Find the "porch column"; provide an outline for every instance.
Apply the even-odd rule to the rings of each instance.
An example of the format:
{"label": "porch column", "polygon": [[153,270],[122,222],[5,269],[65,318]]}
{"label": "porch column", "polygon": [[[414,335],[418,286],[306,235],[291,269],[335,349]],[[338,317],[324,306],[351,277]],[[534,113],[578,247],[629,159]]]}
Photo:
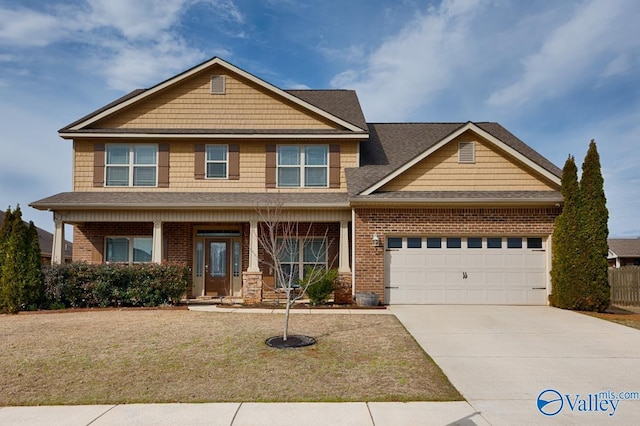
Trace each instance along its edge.
{"label": "porch column", "polygon": [[258,224],[257,220],[252,220],[254,221],[250,221],[250,228],[249,261],[247,272],[260,272],[258,258]]}
{"label": "porch column", "polygon": [[163,222],[158,220],[153,222],[153,229],[152,252],[152,263],[161,263],[163,258],[162,254],[163,238]]}
{"label": "porch column", "polygon": [[339,253],[339,273],[350,273],[351,271],[349,260],[349,229],[347,221],[340,221],[340,230]]}
{"label": "porch column", "polygon": [[52,264],[61,264],[65,262],[65,246],[64,223],[61,219],[54,219],[54,231],[52,247],[52,256],[51,260]]}

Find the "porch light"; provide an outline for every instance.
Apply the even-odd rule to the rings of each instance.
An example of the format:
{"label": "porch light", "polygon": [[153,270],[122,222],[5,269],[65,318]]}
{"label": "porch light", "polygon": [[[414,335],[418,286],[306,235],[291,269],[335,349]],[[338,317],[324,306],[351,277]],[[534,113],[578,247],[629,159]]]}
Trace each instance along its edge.
{"label": "porch light", "polygon": [[374,233],[372,239],[373,244],[375,247],[379,247],[380,245],[380,239],[377,233]]}

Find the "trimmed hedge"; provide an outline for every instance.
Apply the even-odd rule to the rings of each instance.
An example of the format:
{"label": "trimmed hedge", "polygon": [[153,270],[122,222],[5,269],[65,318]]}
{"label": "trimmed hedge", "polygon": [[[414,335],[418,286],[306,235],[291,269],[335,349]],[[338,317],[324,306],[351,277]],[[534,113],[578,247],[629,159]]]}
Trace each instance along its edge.
{"label": "trimmed hedge", "polygon": [[130,265],[122,264],[99,264],[75,263],[48,266],[44,268],[45,294],[48,308],[57,309],[76,307],[110,307],[133,306],[155,306],[178,303],[187,290],[189,283],[188,267],[182,264],[172,263],[155,264],[151,263]]}

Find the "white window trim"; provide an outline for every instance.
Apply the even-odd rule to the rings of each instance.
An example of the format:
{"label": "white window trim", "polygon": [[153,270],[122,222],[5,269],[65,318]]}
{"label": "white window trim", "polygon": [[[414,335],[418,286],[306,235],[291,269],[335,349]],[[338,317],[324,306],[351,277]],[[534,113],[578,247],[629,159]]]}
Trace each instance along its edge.
{"label": "white window trim", "polygon": [[[148,239],[152,240],[154,236],[140,235],[133,236],[127,235],[109,235],[104,237],[104,263],[116,263],[139,264],[152,263],[152,260],[146,261],[133,261],[134,247],[134,239]],[[128,253],[128,257],[127,261],[120,262],[110,261],[106,260],[108,252],[108,239],[127,239],[129,242]],[[151,250],[151,259],[153,259],[153,244]]]}
{"label": "white window trim", "polygon": [[[229,176],[229,144],[206,144],[205,147],[205,179],[212,180],[228,180]],[[212,161],[208,160],[208,146],[224,146],[226,150],[225,157],[226,159],[223,161]],[[207,166],[209,163],[214,164],[220,164],[224,163],[226,167],[225,168],[226,173],[224,177],[208,177],[208,168]]]}
{"label": "white window trim", "polygon": [[[105,146],[104,171],[104,187],[123,188],[131,187],[140,188],[158,188],[158,161],[159,151],[158,144],[108,144]],[[154,146],[156,150],[155,161],[155,165],[142,164],[138,165],[134,164],[135,158],[134,150],[136,146]],[[155,185],[151,186],[143,185],[134,185],[133,179],[134,177],[134,169],[137,167],[142,167],[155,168]],[[129,146],[129,164],[108,164],[108,148],[112,146]],[[107,172],[109,167],[129,167],[128,180],[128,185],[108,185]]]}
{"label": "white window trim", "polygon": [[[329,188],[330,170],[330,152],[329,145],[278,145],[276,148],[276,172],[277,188],[317,188],[321,189],[325,188]],[[305,165],[305,153],[307,147],[324,147],[326,150],[326,165]],[[300,150],[299,165],[279,165],[279,151],[280,147],[298,147]],[[319,186],[315,185],[311,186],[307,186],[305,180],[305,168],[321,168],[325,169],[326,175],[326,182],[324,186]],[[297,168],[299,171],[299,179],[300,183],[298,186],[284,185],[280,185],[279,172],[280,168]]]}
{"label": "white window trim", "polygon": [[[324,265],[324,269],[328,269],[328,250],[327,239],[324,237],[295,237],[290,240],[296,240],[298,244],[298,260],[294,262],[287,262],[281,261],[280,263],[284,265],[296,265],[298,268],[299,279],[302,279],[304,271],[305,265]],[[322,241],[324,249],[324,259],[320,259],[316,262],[304,262],[304,243],[313,241]],[[280,242],[283,238],[279,238]]]}

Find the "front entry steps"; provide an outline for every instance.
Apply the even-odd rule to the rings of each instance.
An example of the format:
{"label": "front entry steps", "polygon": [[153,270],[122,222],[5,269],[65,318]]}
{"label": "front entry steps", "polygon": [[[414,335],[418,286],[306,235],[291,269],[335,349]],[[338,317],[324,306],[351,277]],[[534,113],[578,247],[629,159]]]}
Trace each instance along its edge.
{"label": "front entry steps", "polygon": [[218,305],[223,304],[228,305],[239,304],[243,303],[242,297],[216,296],[200,296],[195,298],[184,299],[180,302],[189,305]]}

